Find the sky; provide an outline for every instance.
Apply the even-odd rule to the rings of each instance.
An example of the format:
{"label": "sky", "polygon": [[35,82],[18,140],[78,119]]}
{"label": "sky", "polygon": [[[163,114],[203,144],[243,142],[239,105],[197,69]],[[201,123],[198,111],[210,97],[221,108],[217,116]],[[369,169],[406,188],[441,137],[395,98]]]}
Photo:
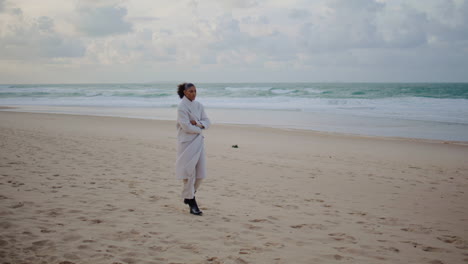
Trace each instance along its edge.
{"label": "sky", "polygon": [[468,0],[83,0],[0,0],[0,83],[137,83],[171,81],[210,82],[468,82]]}

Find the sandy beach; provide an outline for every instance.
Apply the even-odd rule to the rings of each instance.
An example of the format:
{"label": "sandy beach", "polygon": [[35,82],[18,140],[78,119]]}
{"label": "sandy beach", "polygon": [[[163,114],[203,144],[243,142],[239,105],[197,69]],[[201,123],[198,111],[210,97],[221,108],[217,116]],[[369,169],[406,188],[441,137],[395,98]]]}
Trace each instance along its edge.
{"label": "sandy beach", "polygon": [[208,163],[208,176],[197,195],[197,200],[204,213],[202,217],[190,215],[187,207],[180,198],[181,184],[174,176],[176,137],[175,122],[111,117],[8,112],[0,112],[0,263],[177,263],[235,264],[256,263],[420,263],[437,264],[468,263],[468,145],[463,143],[410,139],[368,137],[249,126],[215,124],[205,134]]}

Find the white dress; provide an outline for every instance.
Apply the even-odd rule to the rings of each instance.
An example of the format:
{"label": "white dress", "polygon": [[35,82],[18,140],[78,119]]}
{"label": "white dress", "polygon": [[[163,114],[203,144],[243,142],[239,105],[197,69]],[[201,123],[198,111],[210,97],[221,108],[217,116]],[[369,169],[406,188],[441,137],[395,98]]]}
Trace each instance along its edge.
{"label": "white dress", "polygon": [[[204,147],[204,138],[202,131],[209,128],[211,123],[206,114],[203,105],[197,101],[191,101],[184,96],[178,106],[177,125],[177,148],[176,171],[176,177],[179,179],[185,179],[206,178],[206,161]],[[195,120],[199,124],[203,125],[204,129],[190,123],[190,120]]]}

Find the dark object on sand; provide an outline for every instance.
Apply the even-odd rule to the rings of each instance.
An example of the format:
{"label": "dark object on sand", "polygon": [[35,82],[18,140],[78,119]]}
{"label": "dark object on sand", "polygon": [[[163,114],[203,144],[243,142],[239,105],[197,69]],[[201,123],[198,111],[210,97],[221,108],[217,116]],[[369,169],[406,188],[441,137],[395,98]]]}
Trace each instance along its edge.
{"label": "dark object on sand", "polygon": [[238,145],[232,145],[232,148],[239,148]]}

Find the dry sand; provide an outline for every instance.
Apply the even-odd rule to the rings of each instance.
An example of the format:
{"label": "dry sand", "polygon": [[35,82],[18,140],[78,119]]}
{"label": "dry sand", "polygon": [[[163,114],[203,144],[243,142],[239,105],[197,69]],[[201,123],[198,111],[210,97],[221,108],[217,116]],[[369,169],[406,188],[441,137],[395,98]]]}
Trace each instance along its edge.
{"label": "dry sand", "polygon": [[180,198],[181,184],[174,176],[176,131],[174,122],[106,117],[0,112],[0,263],[255,263],[468,263],[468,145],[418,140],[374,138],[300,131],[228,125],[215,125],[205,133],[209,174],[196,197],[205,216],[192,216]]}

